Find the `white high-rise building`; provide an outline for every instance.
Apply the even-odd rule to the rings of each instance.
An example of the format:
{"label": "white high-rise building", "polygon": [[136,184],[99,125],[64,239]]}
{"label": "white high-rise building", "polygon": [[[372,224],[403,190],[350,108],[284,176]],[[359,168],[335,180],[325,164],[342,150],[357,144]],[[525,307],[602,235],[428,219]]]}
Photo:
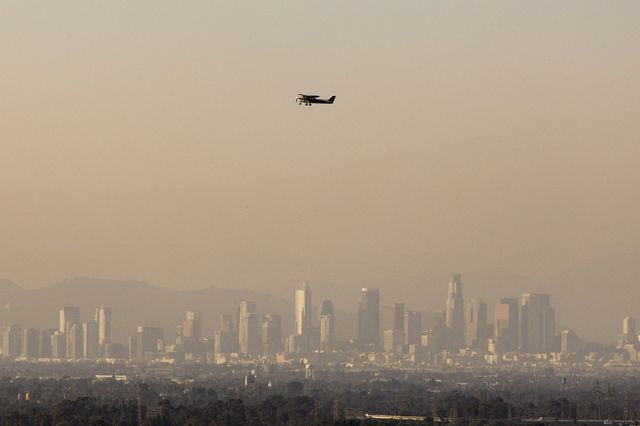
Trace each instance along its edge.
{"label": "white high-rise building", "polygon": [[301,335],[305,335],[307,331],[311,326],[312,314],[311,289],[305,281],[300,288],[295,290],[295,329],[295,333]]}
{"label": "white high-rise building", "polygon": [[81,345],[79,350],[76,348],[72,348],[73,343],[71,339],[71,330],[74,325],[78,325],[80,328],[79,337],[75,339],[78,341],[82,338],[81,334],[82,327],[80,311],[78,307],[63,307],[59,312],[59,330],[64,336],[66,350],[65,351],[65,357],[71,358],[74,354],[77,359],[81,357],[82,347]]}
{"label": "white high-rise building", "polygon": [[98,331],[99,346],[102,347],[106,344],[111,343],[111,309],[106,306],[100,306],[96,309],[95,322],[97,323]]}
{"label": "white high-rise building", "polygon": [[247,301],[243,301],[240,303],[239,314],[239,353],[255,356],[261,353],[260,327],[260,319],[256,311],[256,306],[255,302]]}

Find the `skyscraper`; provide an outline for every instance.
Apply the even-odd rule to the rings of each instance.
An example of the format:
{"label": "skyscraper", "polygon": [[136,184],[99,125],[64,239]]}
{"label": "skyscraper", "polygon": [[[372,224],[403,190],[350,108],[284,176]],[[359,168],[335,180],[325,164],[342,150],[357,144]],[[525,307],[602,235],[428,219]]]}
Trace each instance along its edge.
{"label": "skyscraper", "polygon": [[405,307],[404,303],[394,303],[392,304],[387,304],[383,305],[382,310],[382,329],[386,331],[387,330],[404,330],[405,311]]}
{"label": "skyscraper", "polygon": [[448,286],[448,293],[446,302],[445,317],[445,324],[447,328],[450,339],[449,345],[450,349],[456,349],[462,346],[464,342],[464,301],[463,296],[461,274],[453,274],[450,279]]}
{"label": "skyscraper", "polygon": [[216,352],[217,354],[222,353],[229,353],[238,351],[238,340],[239,334],[234,326],[232,314],[221,314],[220,321],[220,330],[214,336]]}
{"label": "skyscraper", "polygon": [[256,308],[255,302],[245,301],[240,302],[239,315],[239,352],[243,354],[255,356],[260,354],[260,337],[259,333],[260,329],[260,323],[258,314],[255,312]]}
{"label": "skyscraper", "polygon": [[185,315],[185,319],[182,326],[182,335],[185,337],[194,339],[198,340],[202,338],[202,316],[201,312],[193,311],[186,311]]}
{"label": "skyscraper", "polygon": [[300,288],[295,290],[294,313],[295,311],[295,333],[297,334],[304,335],[311,326],[312,316],[311,288],[305,281]]}
{"label": "skyscraper", "polygon": [[359,304],[358,329],[358,341],[362,348],[369,346],[374,349],[379,347],[380,328],[379,319],[379,290],[370,288],[361,288],[361,300]]}
{"label": "skyscraper", "polygon": [[95,319],[98,329],[98,335],[99,345],[101,348],[105,345],[111,342],[111,309],[106,306],[99,306],[96,310]]}
{"label": "skyscraper", "polygon": [[256,356],[260,354],[261,350],[260,345],[260,320],[259,315],[255,312],[248,312],[243,318],[241,330],[240,353],[252,356]]}
{"label": "skyscraper", "polygon": [[81,317],[79,308],[75,307],[63,307],[59,312],[59,331],[62,333],[66,333],[69,324],[81,324]]}
{"label": "skyscraper", "polygon": [[21,356],[28,358],[36,358],[40,356],[39,345],[39,338],[40,334],[38,330],[32,329],[24,329],[22,332],[21,347]]}
{"label": "skyscraper", "polygon": [[402,330],[390,329],[386,329],[383,334],[383,348],[385,352],[392,353],[396,352],[397,348],[401,345],[405,343],[405,332]]}
{"label": "skyscraper", "polygon": [[56,329],[51,329],[47,330],[42,330],[39,334],[39,356],[43,358],[49,358],[53,357],[52,354],[52,347],[53,343],[52,340],[55,333],[60,331]]}
{"label": "skyscraper", "polygon": [[320,317],[320,345],[323,350],[328,350],[332,349],[335,343],[335,320],[332,301],[330,300],[324,300],[321,305],[319,319]]}
{"label": "skyscraper", "polygon": [[623,319],[622,336],[622,345],[631,344],[638,345],[638,337],[635,318],[628,316]]}
{"label": "skyscraper", "polygon": [[138,326],[135,342],[130,342],[130,351],[135,349],[135,357],[137,362],[145,362],[150,361],[156,358],[158,354],[158,348],[163,344],[164,338],[163,329],[154,327]]}
{"label": "skyscraper", "polygon": [[230,352],[229,345],[230,335],[222,330],[214,330],[214,354],[218,355]]}
{"label": "skyscraper", "polygon": [[96,359],[99,355],[99,327],[97,323],[93,321],[91,321],[83,324],[83,357],[87,359]]}
{"label": "skyscraper", "polygon": [[417,344],[419,345],[421,342],[422,326],[421,316],[420,312],[412,311],[405,311],[403,320],[404,326],[404,343],[408,345]]}
{"label": "skyscraper", "polygon": [[57,359],[61,359],[67,357],[67,348],[66,333],[56,330],[51,338],[51,357]]}
{"label": "skyscraper", "polygon": [[494,338],[499,345],[507,352],[516,351],[518,347],[518,332],[519,328],[518,324],[519,310],[518,298],[502,298],[499,303],[494,306]]}
{"label": "skyscraper", "polygon": [[262,327],[262,352],[264,356],[272,357],[282,350],[281,316],[277,315],[268,314],[263,316]]}
{"label": "skyscraper", "polygon": [[4,328],[2,338],[2,347],[4,356],[15,357],[20,355],[22,347],[22,330],[20,326],[16,325],[9,325]]}
{"label": "skyscraper", "polygon": [[568,330],[562,330],[560,333],[560,352],[564,354],[573,353],[577,352],[578,348],[578,338],[575,332]]}
{"label": "skyscraper", "polygon": [[[71,328],[76,324],[81,326],[81,317],[79,308],[75,307],[63,307],[59,312],[59,331],[64,334],[65,346],[65,357],[71,358],[72,352],[76,353],[72,347],[71,336]],[[81,353],[81,347],[78,353]]]}
{"label": "skyscraper", "polygon": [[76,360],[83,358],[84,347],[83,332],[83,328],[82,324],[74,323],[68,328],[67,345],[67,358],[71,359]]}
{"label": "skyscraper", "polygon": [[220,321],[220,330],[224,332],[229,334],[233,333],[234,329],[232,315],[228,314],[221,314]]}
{"label": "skyscraper", "polygon": [[474,299],[465,301],[465,346],[474,350],[481,352],[487,352],[487,305],[480,300]]}
{"label": "skyscraper", "polygon": [[520,352],[539,353],[550,352],[554,350],[555,322],[555,311],[550,304],[550,296],[547,294],[523,293],[520,298],[519,319],[519,326],[520,330],[518,338]]}

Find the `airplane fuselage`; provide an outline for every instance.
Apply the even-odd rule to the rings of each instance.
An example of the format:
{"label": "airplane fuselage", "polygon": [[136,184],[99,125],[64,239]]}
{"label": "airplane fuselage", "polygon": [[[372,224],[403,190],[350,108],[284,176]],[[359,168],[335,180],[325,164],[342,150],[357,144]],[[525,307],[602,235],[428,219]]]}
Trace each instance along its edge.
{"label": "airplane fuselage", "polygon": [[333,104],[336,96],[333,96],[328,99],[321,99],[316,95],[305,95],[299,94],[296,100],[301,106],[303,103],[308,106],[312,104]]}

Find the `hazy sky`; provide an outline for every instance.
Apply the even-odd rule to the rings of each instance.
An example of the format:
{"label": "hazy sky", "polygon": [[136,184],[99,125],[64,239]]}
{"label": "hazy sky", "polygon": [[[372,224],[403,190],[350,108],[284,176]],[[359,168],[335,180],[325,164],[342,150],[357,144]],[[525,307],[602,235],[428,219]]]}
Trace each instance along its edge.
{"label": "hazy sky", "polygon": [[[498,268],[542,278],[595,256],[640,245],[640,1],[433,2],[429,1],[54,1],[1,0],[0,5],[0,275],[30,288],[77,275],[140,279],[181,289],[207,286],[248,287],[284,292],[303,279],[348,283],[425,274],[437,271]],[[299,107],[293,99],[298,92],[338,97],[333,106]]]}

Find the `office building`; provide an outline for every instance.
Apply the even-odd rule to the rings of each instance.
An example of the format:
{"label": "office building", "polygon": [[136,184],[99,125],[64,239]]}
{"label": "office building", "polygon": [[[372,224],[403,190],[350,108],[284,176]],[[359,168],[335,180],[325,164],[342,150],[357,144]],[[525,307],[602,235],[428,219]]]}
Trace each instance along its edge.
{"label": "office building", "polygon": [[137,334],[128,338],[128,346],[127,344],[128,352],[128,359],[131,360],[137,360],[138,353],[137,348],[137,341],[138,339]]}
{"label": "office building", "polygon": [[392,304],[387,304],[383,305],[382,310],[382,317],[381,321],[383,331],[390,330],[404,330],[405,311],[405,307],[404,303],[394,303]]}
{"label": "office building", "polygon": [[220,319],[220,333],[214,335],[214,347],[219,348],[217,353],[233,353],[238,351],[238,340],[239,332],[235,327],[233,321],[233,316],[230,314],[221,314]]}
{"label": "office building", "polygon": [[319,317],[320,321],[320,346],[322,350],[332,350],[335,344],[335,319],[332,301],[330,300],[324,300],[321,305],[320,313]]}
{"label": "office building", "polygon": [[4,326],[2,337],[2,347],[4,356],[13,357],[20,356],[22,347],[22,330],[20,326],[16,325],[10,325],[5,327]]}
{"label": "office building", "polygon": [[71,338],[71,327],[76,324],[81,326],[81,317],[79,308],[75,307],[64,307],[59,310],[59,331],[64,334],[65,344],[65,354],[63,357],[71,358],[71,353],[73,352]]}
{"label": "office building", "polygon": [[231,334],[235,331],[233,322],[232,315],[228,314],[221,314],[220,319],[220,330],[226,333]]}
{"label": "office building", "polygon": [[161,328],[142,326],[138,326],[135,340],[135,344],[130,341],[130,351],[135,348],[135,359],[139,362],[146,362],[151,361],[157,357],[160,349],[164,344],[164,333]]}
{"label": "office building", "polygon": [[560,333],[560,352],[564,354],[574,353],[578,352],[578,343],[579,345],[578,337],[576,333],[570,330],[562,330]]}
{"label": "office building", "polygon": [[519,327],[518,323],[519,311],[519,306],[518,299],[514,298],[503,298],[494,306],[494,339],[499,348],[507,352],[517,351],[518,347],[518,333]]}
{"label": "office building", "polygon": [[449,349],[456,350],[464,344],[464,303],[462,287],[462,280],[460,274],[453,274],[448,284],[448,292],[446,301],[445,316],[445,324],[447,328],[449,340]]}
{"label": "office building", "polygon": [[622,330],[622,345],[629,344],[638,345],[638,337],[635,318],[628,316],[623,319]]}
{"label": "office building", "polygon": [[186,311],[185,315],[185,319],[182,325],[182,336],[187,338],[199,340],[202,339],[202,316],[201,312],[193,311]]}
{"label": "office building", "polygon": [[427,352],[432,353],[438,352],[442,350],[443,342],[443,334],[434,329],[430,329],[421,334],[421,340],[420,344],[425,348]]}
{"label": "office building", "polygon": [[313,326],[308,329],[307,333],[304,337],[304,343],[306,351],[311,351],[311,352],[319,350],[321,345],[320,326]]}
{"label": "office building", "polygon": [[36,358],[40,356],[39,343],[40,331],[33,329],[22,329],[21,348],[21,356],[27,358]]}
{"label": "office building", "polygon": [[478,299],[472,299],[465,301],[464,319],[465,317],[465,347],[470,348],[478,352],[487,352],[487,304]]}
{"label": "office building", "polygon": [[233,338],[234,334],[228,333],[222,330],[214,330],[214,354],[218,355],[221,354],[226,354],[230,353],[235,352],[236,346],[232,343],[235,339]]}
{"label": "office building", "polygon": [[256,310],[255,302],[245,301],[241,301],[239,309],[239,353],[247,355],[256,356],[260,354],[261,350],[260,331],[260,320]]}
{"label": "office building", "polygon": [[48,330],[42,330],[39,334],[39,345],[38,343],[39,351],[39,356],[43,358],[52,358],[52,347],[53,343],[52,340],[55,333],[58,329],[50,329]]}
{"label": "office building", "polygon": [[555,339],[555,311],[550,304],[550,296],[547,294],[523,293],[520,298],[519,317],[519,327],[520,331],[518,336],[519,348],[520,352],[537,353],[553,352]]}
{"label": "office building", "polygon": [[358,317],[358,342],[363,350],[374,350],[379,347],[380,329],[380,323],[379,318],[380,314],[379,295],[379,290],[371,288],[361,288],[361,300],[359,304]]}
{"label": "office building", "polygon": [[291,354],[302,354],[305,349],[303,338],[303,336],[298,334],[292,334],[287,338],[286,345],[286,351]]}
{"label": "office building", "polygon": [[311,290],[309,286],[305,281],[300,288],[295,290],[294,310],[295,316],[295,334],[306,335],[307,329],[311,327],[312,319],[312,309]]}
{"label": "office building", "polygon": [[69,324],[81,324],[81,317],[79,308],[75,307],[64,307],[59,310],[59,331],[62,333],[67,333]]}
{"label": "office building", "polygon": [[51,358],[60,359],[66,358],[67,354],[67,341],[66,337],[67,337],[66,333],[56,330],[51,338]]}
{"label": "office building", "polygon": [[68,329],[67,340],[67,358],[71,359],[76,360],[83,358],[84,352],[83,325],[75,323],[70,325]]}
{"label": "office building", "polygon": [[99,326],[95,321],[91,321],[83,324],[83,357],[87,359],[94,359],[98,358],[99,354]]}
{"label": "office building", "polygon": [[421,313],[414,311],[405,311],[403,320],[404,336],[404,343],[408,345],[420,344],[421,340],[422,328]]}
{"label": "office building", "polygon": [[112,318],[111,309],[106,306],[99,306],[96,310],[95,318],[98,328],[98,337],[99,345],[101,348],[105,345],[111,342],[111,326]]}
{"label": "office building", "polygon": [[282,351],[282,341],[281,318],[279,315],[268,314],[263,316],[261,337],[262,341],[262,354],[268,357],[273,357],[278,353]]}
{"label": "office building", "polygon": [[403,330],[388,329],[383,332],[383,348],[385,352],[390,353],[394,353],[399,349],[397,348],[405,343],[405,334]]}

